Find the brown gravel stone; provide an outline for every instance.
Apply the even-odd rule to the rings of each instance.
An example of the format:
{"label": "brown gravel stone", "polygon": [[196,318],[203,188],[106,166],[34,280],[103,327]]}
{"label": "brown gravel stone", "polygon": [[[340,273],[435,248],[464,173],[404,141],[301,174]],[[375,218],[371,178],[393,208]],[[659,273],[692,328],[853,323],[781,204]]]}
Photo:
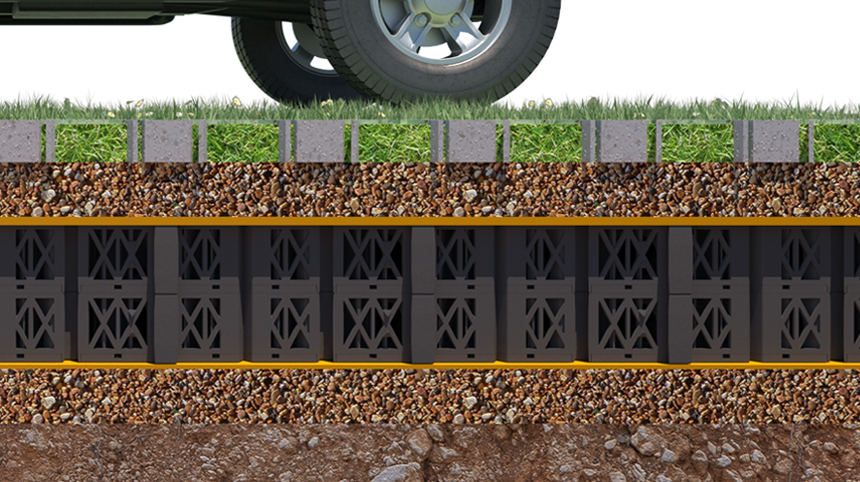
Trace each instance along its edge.
{"label": "brown gravel stone", "polygon": [[[148,373],[136,370],[56,372],[37,370],[3,370],[0,374],[0,423],[29,422],[38,413],[46,423],[85,423],[87,413],[108,423],[171,422],[176,416],[186,423],[205,423],[216,418],[234,422],[261,423],[279,418],[300,423],[319,419],[319,423],[370,422],[374,416],[386,423],[417,423],[453,421],[460,414],[465,423],[511,423],[514,419],[537,423],[768,423],[772,422],[859,423],[860,371],[828,373],[824,370],[746,370],[679,370],[659,371],[637,370],[579,370],[566,374],[558,370],[496,370],[492,372],[463,370],[325,370],[161,370]],[[43,405],[43,400],[50,395],[57,402],[48,410]],[[73,416],[61,420],[60,415],[66,410]],[[54,377],[63,380],[52,385]]]}
{"label": "brown gravel stone", "polygon": [[[860,183],[860,167],[853,164],[820,163],[791,165],[769,164],[611,164],[545,163],[492,165],[390,163],[386,164],[209,164],[103,165],[74,163],[61,165],[70,174],[52,177],[54,165],[0,163],[0,216],[31,216],[37,206],[45,216],[405,216],[508,216],[721,216],[857,216],[860,197],[851,194]],[[50,202],[43,200],[49,190],[55,193]],[[64,212],[59,209],[65,204],[70,208]]]}

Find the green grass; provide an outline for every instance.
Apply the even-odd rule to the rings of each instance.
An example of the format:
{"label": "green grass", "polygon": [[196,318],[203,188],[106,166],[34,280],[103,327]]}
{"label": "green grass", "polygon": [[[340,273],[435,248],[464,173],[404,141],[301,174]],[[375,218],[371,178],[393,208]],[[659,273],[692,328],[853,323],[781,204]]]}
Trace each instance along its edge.
{"label": "green grass", "polygon": [[[216,124],[207,126],[207,156],[209,161],[214,162],[278,162],[279,158],[278,148],[279,134],[277,125],[240,125]],[[198,159],[198,144],[195,140],[192,159]],[[192,139],[197,139],[196,125],[194,125]]]}
{"label": "green grass", "polygon": [[[441,100],[427,100],[402,106],[359,100],[354,101],[330,100],[305,107],[267,103],[244,106],[239,99],[156,103],[128,101],[125,106],[77,106],[66,100],[63,104],[37,99],[28,103],[0,104],[0,120],[55,120],[78,122],[57,125],[57,161],[121,162],[126,160],[125,120],[173,120],[178,119],[235,122],[240,124],[208,124],[208,159],[217,162],[249,161],[277,162],[277,119],[300,120],[320,119],[376,121],[380,124],[360,124],[359,159],[374,162],[406,161],[418,162],[429,158],[429,119],[472,120],[511,120],[511,158],[512,162],[577,161],[582,159],[581,125],[574,121],[598,119],[649,120],[649,159],[655,157],[654,120],[663,120],[662,161],[667,162],[684,161],[721,162],[732,161],[732,130],[729,121],[747,119],[777,120],[786,119],[800,120],[801,160],[808,159],[806,122],[816,121],[815,161],[860,161],[860,112],[855,108],[826,109],[810,105],[749,104],[734,100],[731,105],[719,99],[676,104],[650,98],[633,101],[605,101],[595,98],[579,103],[533,102],[520,108]],[[350,126],[348,122],[345,131],[345,161],[350,155]],[[196,125],[193,158],[197,159]],[[501,159],[501,133],[496,141]]]}
{"label": "green grass", "polygon": [[[729,122],[724,123],[692,124],[662,124],[662,143],[661,158],[662,162],[733,162],[734,156],[734,150],[733,127]],[[656,161],[656,124],[650,124],[648,131],[649,138],[648,155],[649,161]]]}
{"label": "green grass", "polygon": [[[561,162],[574,160],[582,161],[582,144],[581,140],[582,128],[581,124],[513,124],[510,128],[511,143],[510,162]],[[501,140],[501,136],[497,131],[497,139]]]}
{"label": "green grass", "polygon": [[184,119],[231,120],[273,120],[277,119],[308,120],[338,119],[343,120],[413,120],[436,119],[467,120],[580,120],[603,119],[634,120],[752,120],[860,120],[857,107],[834,110],[811,105],[801,106],[798,99],[797,104],[748,104],[741,99],[730,104],[718,99],[675,104],[660,99],[652,102],[653,97],[631,101],[614,99],[610,102],[595,98],[579,103],[556,102],[549,106],[543,101],[517,108],[476,103],[439,100],[426,100],[413,104],[397,106],[364,100],[344,101],[339,100],[316,103],[311,107],[300,107],[293,105],[277,105],[272,102],[244,106],[239,99],[211,99],[207,104],[197,99],[182,103],[172,102],[153,103],[128,101],[125,105],[106,106],[98,105],[77,106],[70,102],[57,103],[39,98],[27,103],[0,103],[0,120],[88,119],[119,120],[150,119],[165,120]]}
{"label": "green grass", "polygon": [[[860,149],[858,149],[858,142],[860,142],[860,125],[856,124],[823,124],[815,127],[815,162],[860,162]],[[806,141],[808,145],[808,134]],[[801,151],[801,155],[805,154]]]}
{"label": "green grass", "polygon": [[[73,125],[56,125],[56,159],[60,161],[66,159],[86,159],[91,162],[125,162],[127,147],[126,127],[120,124],[116,125],[106,124],[96,125],[84,124],[83,126]],[[42,145],[42,159],[45,159],[45,142],[43,138]]]}
{"label": "green grass", "polygon": [[[359,125],[359,159],[368,162],[426,162],[430,157],[431,128],[429,124],[374,124],[369,125]],[[351,140],[348,136],[349,141],[345,142],[347,157],[351,144]],[[345,135],[349,136],[351,132],[351,126]]]}

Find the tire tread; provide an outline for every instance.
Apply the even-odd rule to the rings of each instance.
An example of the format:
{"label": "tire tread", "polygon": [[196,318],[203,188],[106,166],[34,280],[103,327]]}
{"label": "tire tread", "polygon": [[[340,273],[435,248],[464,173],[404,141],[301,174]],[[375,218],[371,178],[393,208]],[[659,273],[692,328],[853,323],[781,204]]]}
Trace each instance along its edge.
{"label": "tire tread", "polygon": [[[418,97],[418,94],[398,87],[384,79],[371,68],[355,47],[347,31],[343,8],[344,2],[356,0],[310,0],[312,21],[315,32],[322,44],[323,50],[334,68],[353,88],[369,98],[397,103],[403,100]],[[524,56],[519,66],[504,78],[497,81],[482,91],[456,97],[463,100],[488,100],[492,102],[506,96],[520,85],[537,67],[547,52],[556,30],[561,8],[561,0],[548,0],[545,14],[538,33],[532,42],[531,51]]]}

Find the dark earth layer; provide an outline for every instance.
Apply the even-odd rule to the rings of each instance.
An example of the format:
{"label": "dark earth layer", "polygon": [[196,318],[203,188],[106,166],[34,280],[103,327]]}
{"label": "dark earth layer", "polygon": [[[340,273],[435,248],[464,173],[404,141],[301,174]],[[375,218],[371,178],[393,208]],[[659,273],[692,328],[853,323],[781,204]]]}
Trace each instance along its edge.
{"label": "dark earth layer", "polygon": [[860,434],[855,427],[795,425],[610,425],[546,424],[469,426],[465,425],[195,425],[173,424],[163,425],[0,426],[0,479],[5,482],[60,481],[136,481],[140,482],[209,481],[317,481],[321,482],[372,481],[434,482],[439,481],[606,481],[711,482],[730,481],[824,481],[860,482]]}

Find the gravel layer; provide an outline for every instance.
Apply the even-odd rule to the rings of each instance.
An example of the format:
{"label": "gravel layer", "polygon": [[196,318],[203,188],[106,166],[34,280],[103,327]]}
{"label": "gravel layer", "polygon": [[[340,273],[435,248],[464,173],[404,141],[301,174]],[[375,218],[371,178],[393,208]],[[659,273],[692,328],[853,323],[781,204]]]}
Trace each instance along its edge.
{"label": "gravel layer", "polygon": [[61,164],[4,164],[0,164],[0,216],[233,216],[400,216],[404,217],[577,216],[857,216],[860,211],[860,165],[836,163],[790,164],[615,164],[543,163],[502,165],[405,163],[351,164],[109,164],[87,163]]}
{"label": "gravel layer", "polygon": [[666,423],[860,423],[860,371],[852,370],[518,370],[218,370],[3,370],[0,374],[0,423],[302,423],[443,423],[466,424],[542,423],[613,424]]}

